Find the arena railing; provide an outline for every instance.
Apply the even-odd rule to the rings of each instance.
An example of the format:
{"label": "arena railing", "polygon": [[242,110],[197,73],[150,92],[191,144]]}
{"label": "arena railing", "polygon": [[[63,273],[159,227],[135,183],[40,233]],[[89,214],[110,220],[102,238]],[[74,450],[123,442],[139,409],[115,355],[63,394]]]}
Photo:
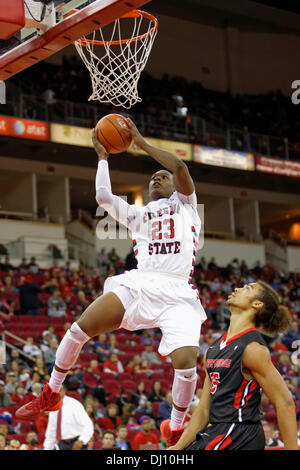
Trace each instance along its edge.
{"label": "arena railing", "polygon": [[[1,334],[2,338],[2,344],[10,349],[16,349],[16,345],[11,343],[7,341],[6,336],[10,337],[22,344],[25,345],[27,344],[25,340],[24,340],[20,337],[12,333],[7,331],[3,331]],[[22,350],[18,348],[19,354],[29,360],[35,363],[36,359],[35,357],[29,355]]]}
{"label": "arena railing", "polygon": [[[163,119],[159,117],[142,113],[135,113],[131,111],[131,115],[144,135],[186,142],[195,143],[200,139],[199,143],[234,150],[289,159],[300,159],[300,155],[291,152],[291,142],[286,138],[250,132],[246,127],[242,128],[227,125],[223,120],[213,119],[197,115],[188,115],[188,119],[176,117],[166,114],[169,118]],[[54,99],[53,103],[47,103],[43,98],[20,92],[12,95],[12,99],[8,100],[6,104],[1,106],[1,113],[5,115],[11,115],[26,118],[85,127],[92,127],[98,120],[99,116],[111,112],[111,108],[105,105],[90,104]],[[218,145],[213,145],[214,139]]]}

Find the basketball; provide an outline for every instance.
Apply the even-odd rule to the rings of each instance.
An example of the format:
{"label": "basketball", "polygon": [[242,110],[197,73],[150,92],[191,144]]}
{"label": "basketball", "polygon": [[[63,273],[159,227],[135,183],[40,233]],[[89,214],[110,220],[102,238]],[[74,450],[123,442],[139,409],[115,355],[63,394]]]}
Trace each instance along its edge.
{"label": "basketball", "polygon": [[123,130],[128,127],[125,118],[121,115],[117,114],[110,114],[105,116],[99,120],[96,126],[97,133],[97,137],[99,141],[105,148],[108,153],[116,154],[124,151],[130,146],[132,139],[131,134]]}

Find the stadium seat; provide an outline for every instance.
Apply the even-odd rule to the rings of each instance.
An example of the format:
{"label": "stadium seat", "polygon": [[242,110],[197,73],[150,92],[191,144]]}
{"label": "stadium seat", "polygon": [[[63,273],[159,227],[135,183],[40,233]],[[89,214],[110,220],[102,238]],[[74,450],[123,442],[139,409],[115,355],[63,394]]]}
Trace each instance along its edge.
{"label": "stadium seat", "polygon": [[94,442],[93,446],[93,450],[102,450],[102,443],[101,441],[97,441],[95,442]]}
{"label": "stadium seat", "polygon": [[165,379],[166,377],[167,376],[163,373],[155,372],[153,372],[151,377],[152,377],[153,382],[154,381],[160,381]]}
{"label": "stadium seat", "polygon": [[149,378],[147,374],[142,372],[135,372],[133,376],[133,380],[137,383],[141,381],[148,380]]}
{"label": "stadium seat", "polygon": [[83,382],[85,386],[91,389],[97,388],[99,381],[95,374],[93,374],[89,372],[85,372],[83,375]]}
{"label": "stadium seat", "polygon": [[121,391],[121,386],[118,380],[112,380],[106,379],[108,380],[102,380],[102,384],[104,387],[106,393],[110,395],[111,394],[120,395],[122,390]]}
{"label": "stadium seat", "polygon": [[106,380],[115,380],[116,378],[116,376],[112,373],[106,372],[102,372],[101,374],[101,378],[102,382]]}
{"label": "stadium seat", "polygon": [[19,315],[18,317],[21,324],[23,325],[30,324],[30,325],[34,324],[34,316],[30,315]]}
{"label": "stadium seat", "polygon": [[28,434],[24,433],[13,434],[13,439],[14,439],[18,440],[21,444],[25,444],[26,442],[26,435]]}
{"label": "stadium seat", "polygon": [[144,379],[143,381],[145,386],[145,390],[147,393],[151,393],[152,391],[153,384],[153,380],[148,379]]}
{"label": "stadium seat", "polygon": [[122,380],[121,383],[122,388],[125,393],[128,392],[135,392],[137,387],[137,383],[132,380]]}
{"label": "stadium seat", "polygon": [[158,416],[158,410],[161,403],[162,402],[153,402],[152,405],[152,410],[154,418],[157,418]]}
{"label": "stadium seat", "polygon": [[170,390],[172,386],[172,382],[169,381],[164,379],[161,379],[160,382],[161,387],[161,391],[165,394],[166,393]]}
{"label": "stadium seat", "polygon": [[78,400],[81,404],[83,402],[82,397],[80,393],[76,391],[67,391],[66,394],[68,396]]}
{"label": "stadium seat", "polygon": [[119,381],[126,380],[132,380],[133,378],[132,374],[125,372],[121,372],[123,373],[119,373],[118,376],[117,375]]}

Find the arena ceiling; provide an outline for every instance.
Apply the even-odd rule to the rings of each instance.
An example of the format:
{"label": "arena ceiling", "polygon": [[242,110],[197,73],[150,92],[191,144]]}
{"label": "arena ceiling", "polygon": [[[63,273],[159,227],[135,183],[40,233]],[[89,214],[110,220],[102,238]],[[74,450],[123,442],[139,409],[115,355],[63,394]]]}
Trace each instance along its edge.
{"label": "arena ceiling", "polygon": [[252,0],[166,0],[152,0],[144,9],[160,14],[176,17],[183,19],[219,27],[229,26],[235,26],[245,30],[258,31],[267,31],[298,34],[300,33],[300,16],[298,13],[299,7],[298,2],[293,1],[267,0],[256,1]]}

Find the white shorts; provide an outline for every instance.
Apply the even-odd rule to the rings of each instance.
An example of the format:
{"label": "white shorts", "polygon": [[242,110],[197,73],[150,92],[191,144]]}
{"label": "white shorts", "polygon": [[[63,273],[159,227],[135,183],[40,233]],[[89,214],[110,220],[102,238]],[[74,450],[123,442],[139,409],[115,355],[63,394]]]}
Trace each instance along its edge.
{"label": "white shorts", "polygon": [[113,292],[119,297],[125,308],[125,313],[120,327],[131,331],[152,328],[160,328],[162,332],[162,339],[159,346],[158,352],[163,356],[169,355],[173,350],[186,346],[199,346],[199,342],[202,323],[206,320],[206,315],[199,298],[197,290],[194,290],[185,277],[165,273],[153,272],[146,272],[135,269],[119,275],[106,278],[103,293]]}

